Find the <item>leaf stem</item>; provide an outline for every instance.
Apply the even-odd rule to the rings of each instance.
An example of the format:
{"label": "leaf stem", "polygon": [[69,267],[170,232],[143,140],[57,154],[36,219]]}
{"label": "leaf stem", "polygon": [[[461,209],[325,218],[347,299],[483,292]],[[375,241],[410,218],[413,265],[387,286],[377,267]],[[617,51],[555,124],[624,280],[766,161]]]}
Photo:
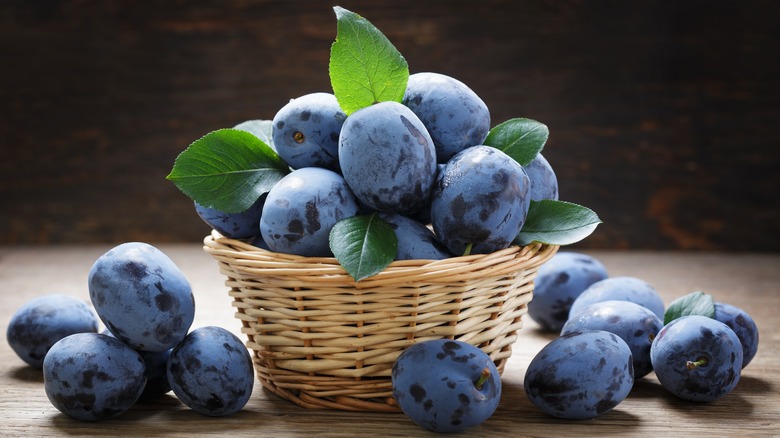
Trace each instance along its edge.
{"label": "leaf stem", "polygon": [[485,382],[489,379],[491,375],[491,370],[487,367],[485,367],[481,372],[479,378],[475,381],[474,385],[477,390],[482,390],[482,388]]}
{"label": "leaf stem", "polygon": [[470,255],[472,247],[473,247],[473,243],[468,243],[464,251],[463,256],[467,256]]}
{"label": "leaf stem", "polygon": [[690,360],[686,362],[686,367],[688,370],[692,370],[698,367],[705,366],[710,362],[705,357],[701,357],[694,361],[690,361]]}

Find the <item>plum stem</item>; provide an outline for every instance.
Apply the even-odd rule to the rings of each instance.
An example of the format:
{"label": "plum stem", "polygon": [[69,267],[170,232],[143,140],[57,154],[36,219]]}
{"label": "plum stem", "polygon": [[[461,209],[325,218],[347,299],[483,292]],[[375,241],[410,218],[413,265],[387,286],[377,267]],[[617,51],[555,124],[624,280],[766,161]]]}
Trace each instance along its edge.
{"label": "plum stem", "polygon": [[470,255],[471,250],[473,245],[473,243],[468,243],[464,251],[463,256],[467,256]]}
{"label": "plum stem", "polygon": [[474,385],[477,390],[481,390],[485,382],[489,379],[491,375],[491,370],[487,367],[485,367],[481,372],[479,377],[474,384]]}
{"label": "plum stem", "polygon": [[686,368],[690,370],[692,370],[698,367],[707,365],[708,364],[708,360],[704,357],[700,357],[695,361],[690,361],[690,360],[686,362]]}

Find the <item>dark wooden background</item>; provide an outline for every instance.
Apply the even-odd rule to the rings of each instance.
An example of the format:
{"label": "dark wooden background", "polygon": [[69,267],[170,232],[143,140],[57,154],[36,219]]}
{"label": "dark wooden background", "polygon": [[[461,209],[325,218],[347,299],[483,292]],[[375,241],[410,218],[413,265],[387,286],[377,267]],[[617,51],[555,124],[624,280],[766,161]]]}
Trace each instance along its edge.
{"label": "dark wooden background", "polygon": [[577,248],[675,249],[780,251],[780,196],[778,170],[780,163],[780,34],[777,30],[780,1],[425,1],[421,0],[343,1],[155,1],[3,0],[0,9],[0,244],[147,241],[200,241],[207,232],[188,199],[165,179],[176,155],[204,133],[251,119],[269,119],[291,98],[315,91],[330,91],[327,64],[337,25],[331,8],[336,3],[363,15],[380,28],[406,57],[412,72],[435,71],[454,76],[471,86],[491,108],[493,125],[512,117],[530,117],[546,123],[552,133],[544,153],[558,173],[562,198],[592,207],[606,223]]}

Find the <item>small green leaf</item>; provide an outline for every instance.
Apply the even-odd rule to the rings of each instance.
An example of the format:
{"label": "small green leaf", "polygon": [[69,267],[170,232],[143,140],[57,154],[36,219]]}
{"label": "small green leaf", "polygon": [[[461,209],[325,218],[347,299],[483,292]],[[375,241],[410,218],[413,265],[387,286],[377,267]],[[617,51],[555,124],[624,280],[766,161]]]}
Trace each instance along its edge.
{"label": "small green leaf", "polygon": [[589,236],[602,221],[598,217],[595,212],[585,207],[569,202],[554,200],[531,201],[526,220],[516,240],[519,245],[527,245],[534,241],[554,245],[567,245],[575,243]]}
{"label": "small green leaf", "polygon": [[212,132],[195,141],[177,157],[170,173],[166,178],[171,181],[186,195],[201,205],[230,213],[244,212],[264,193],[268,192],[274,184],[289,172],[289,168],[279,156],[260,139],[246,131],[235,129],[222,129]]}
{"label": "small green leaf", "polygon": [[240,123],[233,128],[252,133],[262,141],[269,147],[275,151],[276,149],[273,140],[273,124],[272,120],[263,120],[260,119],[256,120],[250,120]]}
{"label": "small green leaf", "polygon": [[331,48],[329,64],[329,71],[332,88],[339,104],[347,115],[378,102],[389,101],[401,102],[405,92],[409,75],[408,65],[405,59],[385,36],[368,21],[359,15],[336,5],[334,9],[337,17],[337,37]]}
{"label": "small green leaf", "polygon": [[672,302],[668,307],[664,315],[664,326],[674,320],[683,316],[694,315],[700,315],[714,318],[715,312],[714,298],[710,295],[700,291],[697,291],[679,298]]}
{"label": "small green leaf", "polygon": [[483,144],[499,149],[514,159],[519,163],[524,166],[528,165],[538,154],[543,148],[549,136],[549,130],[546,125],[534,120],[525,118],[515,118],[506,121],[496,126],[490,130]]}
{"label": "small green leaf", "polygon": [[339,221],[332,229],[329,236],[330,247],[336,258],[344,269],[357,281],[367,278],[380,272],[392,262],[397,253],[397,239],[393,228],[375,213],[370,215],[353,216]]}

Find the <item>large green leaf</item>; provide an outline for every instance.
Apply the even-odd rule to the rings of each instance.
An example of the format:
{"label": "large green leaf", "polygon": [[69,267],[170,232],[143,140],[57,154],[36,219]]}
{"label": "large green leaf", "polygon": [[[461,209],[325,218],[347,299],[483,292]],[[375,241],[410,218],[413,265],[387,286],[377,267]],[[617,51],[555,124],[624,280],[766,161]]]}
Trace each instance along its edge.
{"label": "large green leaf", "polygon": [[332,229],[329,236],[329,243],[332,251],[342,267],[357,281],[367,278],[380,272],[391,263],[397,254],[397,239],[393,228],[375,213],[370,215],[353,216],[339,221]]}
{"label": "large green leaf", "polygon": [[538,154],[543,148],[549,136],[549,130],[546,125],[534,120],[526,118],[515,118],[506,121],[492,128],[484,142],[484,144],[501,150],[519,163],[524,166],[528,165]]}
{"label": "large green leaf", "polygon": [[389,101],[401,102],[406,89],[409,73],[408,65],[405,59],[385,36],[373,25],[361,16],[337,5],[334,9],[337,17],[337,37],[331,48],[329,70],[332,88],[339,104],[347,115],[378,102]]}
{"label": "large green leaf", "polygon": [[674,320],[683,316],[696,315],[706,316],[713,319],[715,315],[715,307],[714,300],[712,296],[701,291],[696,291],[675,300],[669,305],[664,314],[664,326]]}
{"label": "large green leaf", "polygon": [[554,200],[531,201],[526,220],[516,240],[520,245],[527,245],[534,241],[554,245],[569,245],[582,240],[592,233],[601,221],[595,212],[585,207],[569,202]]}
{"label": "large green leaf", "polygon": [[255,135],[239,129],[221,129],[212,132],[195,141],[176,158],[174,165],[167,179],[172,181],[182,192],[201,205],[230,213],[244,212],[264,193],[268,192],[279,179],[289,172],[289,168],[274,151]]}

